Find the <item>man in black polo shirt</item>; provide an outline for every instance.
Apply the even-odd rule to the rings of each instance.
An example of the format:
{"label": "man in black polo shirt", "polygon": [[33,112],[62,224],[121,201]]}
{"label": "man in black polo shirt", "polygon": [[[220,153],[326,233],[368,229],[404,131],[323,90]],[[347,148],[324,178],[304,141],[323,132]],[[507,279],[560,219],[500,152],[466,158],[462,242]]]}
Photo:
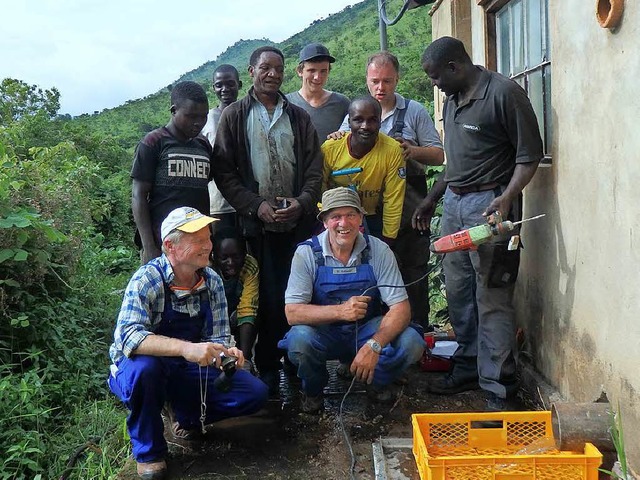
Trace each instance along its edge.
{"label": "man in black polo shirt", "polygon": [[[534,111],[524,90],[512,80],[473,64],[460,41],[450,37],[443,37],[433,42],[424,52],[421,66],[434,85],[447,95],[443,113],[447,164],[444,177],[415,211],[412,222],[418,229],[426,229],[438,198],[444,194],[444,210],[442,220],[442,234],[447,235],[485,222],[491,213],[500,212],[504,219],[520,220],[521,211],[521,191],[531,180],[543,155],[542,144]],[[453,367],[449,374],[430,388],[433,393],[456,393],[479,386],[487,392],[487,409],[492,410],[505,410],[505,400],[517,391],[515,348],[515,314],[512,302],[514,285],[519,264],[519,250],[507,250],[508,236],[482,245],[475,251],[453,252],[446,255],[443,261],[450,318],[459,346],[453,358]]]}

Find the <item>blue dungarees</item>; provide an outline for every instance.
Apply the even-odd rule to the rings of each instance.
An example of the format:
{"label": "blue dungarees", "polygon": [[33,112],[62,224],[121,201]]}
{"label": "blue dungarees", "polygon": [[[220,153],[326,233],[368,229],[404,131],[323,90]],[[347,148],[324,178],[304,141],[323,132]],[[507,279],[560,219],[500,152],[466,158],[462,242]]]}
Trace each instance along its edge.
{"label": "blue dungarees", "polygon": [[[218,392],[213,386],[214,380],[221,372],[213,366],[200,369],[196,363],[189,362],[182,357],[160,357],[136,354],[120,361],[115,377],[110,375],[108,381],[109,387],[121,400],[130,411],[127,424],[132,443],[134,459],[139,462],[150,462],[165,458],[167,445],[163,435],[164,427],[160,413],[166,400],[172,405],[176,419],[182,428],[191,429],[200,427],[200,381],[202,375],[202,384],[207,384],[207,413],[205,422],[210,423],[226,418],[254,413],[267,402],[267,386],[245,370],[238,370],[233,377],[231,392]],[[188,313],[173,310],[173,302],[181,302],[172,293],[160,269],[154,265],[163,277],[165,304],[161,321],[153,333],[192,342],[201,342],[203,329],[206,324],[206,335],[211,335],[212,316],[207,289],[197,294],[201,296],[199,314],[191,318]]]}
{"label": "blue dungarees", "polygon": [[[288,350],[288,357],[298,369],[298,377],[302,379],[303,391],[310,396],[319,396],[329,380],[325,361],[337,359],[344,363],[350,363],[360,348],[377,332],[382,319],[382,305],[379,289],[373,288],[365,293],[372,297],[365,318],[357,322],[337,321],[330,324],[316,326],[302,325],[294,325],[278,346]],[[316,236],[300,245],[310,245],[313,251],[317,266],[311,303],[317,305],[333,305],[343,303],[353,296],[360,296],[367,288],[377,286],[377,281],[373,269],[369,262],[370,251],[369,238],[365,235],[366,246],[360,257],[360,265],[348,267],[333,267],[325,265],[322,248]],[[387,385],[400,375],[411,363],[415,363],[422,353],[422,343],[414,329],[407,329],[389,344],[384,347],[375,370],[373,383],[377,386]]]}

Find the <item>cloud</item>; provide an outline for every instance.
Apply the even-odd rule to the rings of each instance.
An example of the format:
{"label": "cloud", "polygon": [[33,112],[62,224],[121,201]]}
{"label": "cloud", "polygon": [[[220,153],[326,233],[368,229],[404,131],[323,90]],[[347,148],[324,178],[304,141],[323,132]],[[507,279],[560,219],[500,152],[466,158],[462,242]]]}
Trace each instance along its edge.
{"label": "cloud", "polygon": [[56,87],[61,91],[61,113],[79,114],[116,106],[128,100],[145,96],[176,80],[180,75],[214,59],[229,46],[241,39],[266,37],[279,42],[303,29],[316,19],[336,12],[358,0],[324,0],[320,3],[288,0],[226,2],[202,0],[183,0],[179,2],[164,0],[113,0],[109,2],[91,2],[80,0],[25,0],[3,4],[3,33],[0,37],[0,78],[12,77],[47,88]]}

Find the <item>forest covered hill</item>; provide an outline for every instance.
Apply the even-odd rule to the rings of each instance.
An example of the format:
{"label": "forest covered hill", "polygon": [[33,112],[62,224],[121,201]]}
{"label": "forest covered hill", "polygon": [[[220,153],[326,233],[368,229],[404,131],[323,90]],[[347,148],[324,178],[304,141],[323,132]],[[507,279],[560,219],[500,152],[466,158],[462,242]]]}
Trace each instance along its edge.
{"label": "forest covered hill", "polygon": [[[365,93],[365,65],[368,57],[379,50],[377,0],[365,0],[328,17],[314,22],[305,29],[280,43],[276,43],[266,39],[240,40],[230,46],[214,60],[207,62],[182,76],[175,81],[192,80],[201,83],[207,92],[212,106],[218,103],[211,87],[212,74],[217,65],[228,63],[237,67],[244,85],[242,96],[251,85],[247,70],[250,53],[260,46],[270,44],[282,50],[286,58],[285,73],[282,91],[286,93],[300,89],[300,81],[295,72],[299,52],[304,45],[314,42],[322,42],[338,60],[333,64],[327,88],[344,94],[352,98]],[[399,23],[388,28],[389,50],[398,56],[401,66],[401,77],[398,89],[403,95],[419,101],[431,108],[433,89],[421,69],[419,60],[422,52],[431,39],[431,23],[425,7],[407,11]],[[87,114],[77,117],[77,121],[116,137],[124,148],[132,148],[143,135],[154,128],[166,124],[169,118],[169,90],[165,88],[141,99],[131,100],[120,106],[92,115]],[[401,0],[389,0],[386,5],[390,16],[399,10],[402,4]]]}

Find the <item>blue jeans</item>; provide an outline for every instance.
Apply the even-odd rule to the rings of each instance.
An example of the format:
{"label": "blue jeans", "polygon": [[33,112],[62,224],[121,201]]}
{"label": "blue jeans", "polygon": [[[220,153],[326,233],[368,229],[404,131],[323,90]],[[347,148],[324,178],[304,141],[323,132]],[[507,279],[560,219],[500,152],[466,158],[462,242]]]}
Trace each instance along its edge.
{"label": "blue jeans", "polygon": [[232,377],[232,389],[228,392],[219,392],[212,384],[222,371],[212,367],[208,368],[208,381],[206,376],[207,368],[199,369],[198,365],[177,357],[158,357],[143,355],[122,359],[115,376],[109,375],[108,384],[111,390],[124,404],[131,411],[126,421],[132,444],[134,458],[139,462],[149,462],[161,459],[166,455],[167,445],[163,435],[163,425],[161,413],[165,401],[169,401],[174,410],[175,418],[182,428],[192,429],[200,426],[200,389],[201,371],[203,389],[206,381],[206,423],[211,423],[222,419],[254,413],[263,407],[267,400],[268,395],[267,386],[248,372],[238,369]]}
{"label": "blue jeans", "polygon": [[[294,325],[278,346],[287,349],[289,359],[297,368],[297,375],[302,381],[302,389],[308,396],[316,396],[321,394],[328,381],[329,376],[326,367],[326,361],[337,359],[344,363],[350,363],[358,351],[378,330],[382,317],[378,316],[359,326],[356,339],[356,324],[336,325],[325,325],[314,327],[306,325]],[[411,365],[419,360],[424,350],[424,339],[412,328],[407,328],[384,348],[374,371],[373,385],[381,387],[387,385],[397,378]]]}
{"label": "blue jeans", "polygon": [[[515,321],[515,312],[512,301],[514,285],[492,286],[490,278],[507,238],[495,237],[492,241],[480,245],[476,251],[459,251],[446,254],[443,260],[449,315],[459,346],[453,357],[453,375],[462,378],[479,377],[480,386],[502,398],[514,393],[517,388],[516,374]],[[446,235],[484,223],[487,219],[481,215],[495,197],[493,190],[459,195],[447,189],[444,199],[444,208],[442,220],[442,235]]]}

